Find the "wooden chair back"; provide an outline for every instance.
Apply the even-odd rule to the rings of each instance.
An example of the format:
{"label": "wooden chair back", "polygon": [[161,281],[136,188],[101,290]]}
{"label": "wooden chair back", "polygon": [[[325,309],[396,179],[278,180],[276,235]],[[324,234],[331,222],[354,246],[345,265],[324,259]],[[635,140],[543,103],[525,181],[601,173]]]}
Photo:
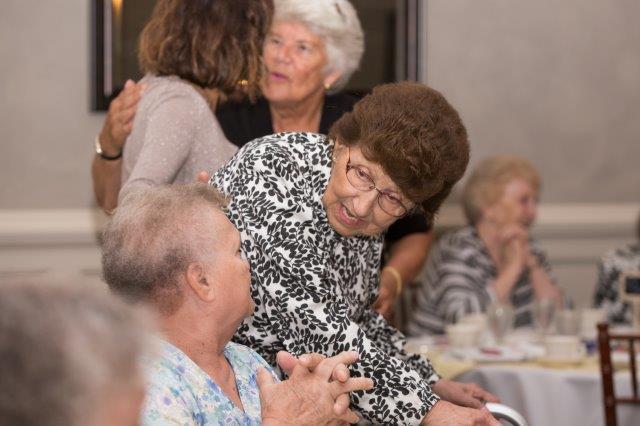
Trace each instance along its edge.
{"label": "wooden chair back", "polygon": [[[602,381],[603,397],[606,426],[617,426],[616,404],[640,404],[640,397],[638,391],[638,385],[636,355],[636,350],[635,346],[636,342],[640,342],[640,334],[613,334],[609,333],[609,328],[607,323],[598,324],[598,346],[600,358],[600,366]],[[629,367],[631,374],[631,378],[632,396],[616,396],[613,376],[614,370],[611,354],[612,342],[625,342],[628,348],[629,362]]]}

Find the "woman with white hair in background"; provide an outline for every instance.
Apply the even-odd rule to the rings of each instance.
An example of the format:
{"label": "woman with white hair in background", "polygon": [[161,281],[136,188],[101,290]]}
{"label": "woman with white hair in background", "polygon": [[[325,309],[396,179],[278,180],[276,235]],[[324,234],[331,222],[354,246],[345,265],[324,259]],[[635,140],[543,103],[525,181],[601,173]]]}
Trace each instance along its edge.
{"label": "woman with white hair in background", "polygon": [[[330,126],[346,112],[351,111],[357,99],[350,95],[340,92],[358,67],[364,50],[364,35],[355,9],[348,0],[275,0],[273,23],[264,43],[263,54],[264,71],[261,86],[263,97],[254,102],[247,100],[227,102],[217,108],[216,117],[227,139],[239,147],[256,138],[279,132],[306,132],[328,134]],[[380,296],[375,306],[387,319],[391,318],[393,305],[404,284],[412,281],[424,263],[431,241],[430,226],[423,215],[416,214],[400,219],[389,228],[385,237],[388,256],[381,275]],[[124,123],[128,123],[135,112],[135,104],[140,95],[140,86],[128,85],[110,112],[100,138],[111,139],[110,144],[122,147],[124,140],[120,135],[127,134]],[[205,170],[211,174],[217,170]]]}
{"label": "woman with white hair in background", "polygon": [[117,425],[133,426],[138,424],[140,410],[144,399],[144,382],[138,361],[147,351],[146,331],[142,324],[149,321],[145,316],[100,289],[65,285],[41,285],[17,283],[0,285],[0,425],[97,426]]}
{"label": "woman with white hair in background", "polygon": [[468,226],[443,236],[436,245],[426,264],[416,299],[417,304],[408,325],[408,332],[413,335],[433,333],[443,333],[445,325],[457,322],[463,315],[485,312],[493,302],[511,303],[515,309],[515,326],[527,326],[533,323],[532,306],[536,299],[553,299],[558,305],[563,297],[551,274],[551,268],[545,254],[531,238],[530,229],[536,218],[540,184],[540,177],[533,165],[524,159],[513,156],[494,156],[486,159],[479,164],[467,181],[463,194],[463,204]]}

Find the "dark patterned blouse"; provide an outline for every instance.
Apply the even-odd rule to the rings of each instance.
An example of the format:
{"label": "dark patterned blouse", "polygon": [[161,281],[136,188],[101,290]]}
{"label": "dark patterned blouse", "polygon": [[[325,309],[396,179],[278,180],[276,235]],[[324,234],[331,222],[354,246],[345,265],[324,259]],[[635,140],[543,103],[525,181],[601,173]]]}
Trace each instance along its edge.
{"label": "dark patterned blouse", "polygon": [[594,296],[594,306],[606,309],[609,320],[614,323],[632,324],[632,310],[630,304],[619,299],[618,295],[619,289],[619,281],[620,277],[623,272],[632,272],[640,271],[640,243],[636,243],[623,248],[614,249],[606,253],[600,261],[598,265],[598,279]]}
{"label": "dark patterned blouse", "polygon": [[[421,284],[416,294],[416,306],[408,325],[408,334],[413,335],[443,333],[445,325],[457,322],[465,314],[486,312],[488,307],[496,298],[488,285],[496,279],[498,271],[482,240],[474,227],[468,226],[442,236],[430,254],[426,264],[418,278]],[[510,294],[510,301],[515,311],[514,325],[517,327],[533,325],[532,313],[534,294],[529,272],[525,270],[519,277]],[[538,263],[555,283],[550,266],[545,254],[534,242],[530,240],[530,248]]]}
{"label": "dark patterned blouse", "polygon": [[277,351],[286,350],[297,355],[314,351],[329,356],[348,350],[356,350],[361,356],[354,368],[354,375],[374,378],[375,388],[370,391],[351,394],[352,407],[370,421],[385,424],[418,424],[438,399],[429,386],[439,379],[428,360],[403,352],[404,336],[370,308],[378,293],[381,237],[342,237],[329,226],[322,200],[330,175],[333,144],[322,135],[303,133],[281,133],[254,140],[241,149],[232,160],[212,177],[211,183],[231,197],[226,214],[241,233],[242,248],[250,263],[252,278],[252,294],[256,307],[254,315],[242,324],[234,340],[254,349],[274,366]]}

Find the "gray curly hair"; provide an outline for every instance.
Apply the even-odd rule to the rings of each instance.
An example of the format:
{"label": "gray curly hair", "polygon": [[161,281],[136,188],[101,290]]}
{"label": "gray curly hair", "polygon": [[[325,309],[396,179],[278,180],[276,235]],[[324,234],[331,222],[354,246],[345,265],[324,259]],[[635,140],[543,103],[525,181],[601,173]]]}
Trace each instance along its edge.
{"label": "gray curly hair", "polygon": [[45,424],[55,426],[84,425],[103,403],[108,393],[126,386],[142,385],[139,359],[153,350],[145,327],[151,317],[148,311],[134,309],[102,289],[59,284],[7,283],[0,286],[0,390],[0,424],[23,425]]}
{"label": "gray curly hair", "polygon": [[364,51],[364,35],[356,11],[348,0],[316,0],[305,2],[298,0],[274,0],[275,12],[273,21],[291,21],[301,23],[311,31],[323,40],[328,60],[326,72],[338,70],[342,72],[339,78],[327,92],[331,93],[339,92],[345,86],[353,73],[357,70]]}

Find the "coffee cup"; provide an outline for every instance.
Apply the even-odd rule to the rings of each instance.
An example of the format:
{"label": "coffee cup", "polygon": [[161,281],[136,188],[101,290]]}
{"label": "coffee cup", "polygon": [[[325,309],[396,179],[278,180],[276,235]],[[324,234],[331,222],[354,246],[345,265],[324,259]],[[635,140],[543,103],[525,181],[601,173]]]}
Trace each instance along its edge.
{"label": "coffee cup", "polygon": [[564,309],[556,313],[556,330],[558,334],[563,335],[579,335],[581,328],[581,316],[580,312],[574,310],[568,309]]}
{"label": "coffee cup", "polygon": [[445,331],[450,345],[455,348],[470,348],[476,346],[481,330],[477,324],[463,323],[458,323],[456,324],[452,324],[445,327]]}
{"label": "coffee cup", "polygon": [[473,314],[468,314],[462,317],[458,322],[460,324],[473,324],[477,326],[480,332],[484,332],[487,328],[488,320],[486,314],[480,313],[471,313]]}
{"label": "coffee cup", "polygon": [[583,309],[581,312],[581,321],[580,334],[583,338],[590,339],[595,339],[597,335],[597,324],[606,321],[606,311],[603,309],[599,309],[592,308],[588,309]]}
{"label": "coffee cup", "polygon": [[548,359],[574,359],[583,357],[586,353],[585,348],[578,336],[560,335],[556,335],[552,336],[547,336],[544,341],[545,350],[545,354]]}

